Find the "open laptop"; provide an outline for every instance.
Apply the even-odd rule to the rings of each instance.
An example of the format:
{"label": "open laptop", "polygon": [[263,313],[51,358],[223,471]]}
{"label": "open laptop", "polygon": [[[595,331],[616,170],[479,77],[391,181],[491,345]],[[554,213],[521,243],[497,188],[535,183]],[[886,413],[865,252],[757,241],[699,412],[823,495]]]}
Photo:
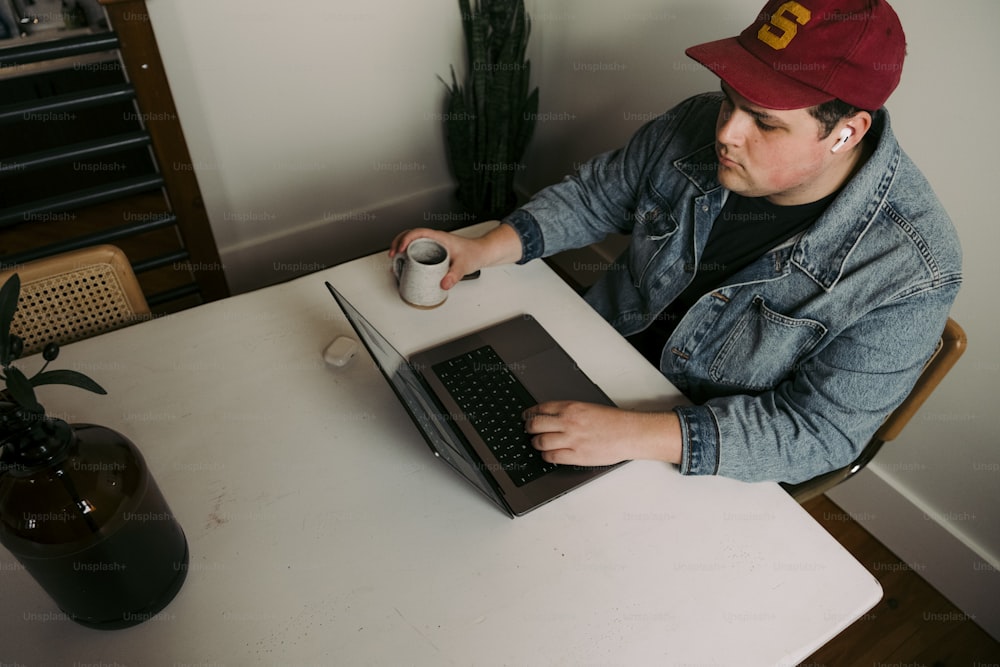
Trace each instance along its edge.
{"label": "open laptop", "polygon": [[546,463],[532,446],[520,415],[526,407],[550,400],[574,400],[613,405],[609,399],[531,315],[521,315],[412,355],[408,361],[327,281],[327,287],[425,439],[430,448],[510,516],[519,516],[620,465],[597,467],[567,466]]}

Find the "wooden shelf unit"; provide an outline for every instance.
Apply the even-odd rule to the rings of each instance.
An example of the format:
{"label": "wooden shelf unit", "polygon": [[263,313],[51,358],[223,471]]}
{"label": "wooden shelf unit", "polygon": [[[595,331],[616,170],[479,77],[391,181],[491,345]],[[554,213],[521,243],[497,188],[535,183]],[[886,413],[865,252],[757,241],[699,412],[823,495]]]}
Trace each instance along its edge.
{"label": "wooden shelf unit", "polygon": [[144,0],[101,0],[107,16],[107,31],[74,30],[53,38],[0,41],[0,264],[4,269],[65,251],[108,242],[120,246],[129,257],[153,312],[163,314],[228,296],[228,286],[146,8]]}

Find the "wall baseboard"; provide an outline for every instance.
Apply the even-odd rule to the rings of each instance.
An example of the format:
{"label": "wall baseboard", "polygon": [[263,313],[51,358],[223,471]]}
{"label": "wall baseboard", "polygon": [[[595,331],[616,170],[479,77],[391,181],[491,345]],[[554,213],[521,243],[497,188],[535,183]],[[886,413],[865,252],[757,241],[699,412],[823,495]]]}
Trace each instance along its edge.
{"label": "wall baseboard", "polygon": [[922,505],[920,500],[899,486],[873,462],[851,479],[829,491],[826,495],[888,548],[911,569],[933,586],[964,613],[960,618],[937,618],[930,615],[927,620],[950,622],[970,619],[1000,642],[1000,579],[997,564],[989,562],[976,545],[946,527],[963,517],[942,517]]}
{"label": "wall baseboard", "polygon": [[462,212],[453,198],[454,185],[448,184],[395,199],[379,202],[363,210],[346,211],[330,214],[323,219],[237,245],[220,248],[220,254],[231,291],[236,294],[282,282],[386,249],[396,234],[404,229],[418,226],[442,229],[452,229],[474,223],[474,217]]}

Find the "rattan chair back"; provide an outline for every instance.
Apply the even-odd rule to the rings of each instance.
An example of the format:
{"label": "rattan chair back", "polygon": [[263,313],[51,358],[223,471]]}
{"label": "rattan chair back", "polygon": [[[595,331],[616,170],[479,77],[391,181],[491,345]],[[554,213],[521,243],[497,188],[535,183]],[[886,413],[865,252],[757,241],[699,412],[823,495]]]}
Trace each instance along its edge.
{"label": "rattan chair back", "polygon": [[111,245],[100,245],[42,259],[0,272],[0,285],[16,272],[21,280],[21,291],[17,310],[10,329],[24,340],[24,355],[38,353],[50,342],[64,344],[117,329],[147,318],[150,312],[146,300],[128,259],[120,249]]}

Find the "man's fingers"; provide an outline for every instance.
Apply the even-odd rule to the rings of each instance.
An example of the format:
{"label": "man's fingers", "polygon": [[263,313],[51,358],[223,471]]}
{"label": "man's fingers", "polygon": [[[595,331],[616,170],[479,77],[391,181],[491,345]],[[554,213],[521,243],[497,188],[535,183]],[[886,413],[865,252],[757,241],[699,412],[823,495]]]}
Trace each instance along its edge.
{"label": "man's fingers", "polygon": [[436,241],[447,247],[449,246],[449,235],[429,228],[416,228],[403,230],[394,239],[390,245],[390,256],[403,252],[410,243],[419,238],[428,238]]}
{"label": "man's fingers", "polygon": [[564,401],[549,401],[532,406],[526,409],[522,415],[526,420],[535,416],[559,416],[568,402]]}
{"label": "man's fingers", "polygon": [[532,434],[538,434],[562,431],[559,414],[534,412],[530,413],[525,416],[525,431]]}
{"label": "man's fingers", "polygon": [[535,435],[530,439],[534,448],[540,451],[544,451],[548,449],[554,449],[555,447],[551,443],[551,433],[548,432]]}
{"label": "man's fingers", "polygon": [[390,246],[390,256],[393,256],[398,253],[403,251],[408,243],[408,236],[412,230],[406,229],[396,235]]}
{"label": "man's fingers", "polygon": [[559,465],[571,463],[571,457],[572,453],[570,450],[562,449],[555,449],[551,450],[539,450],[541,457],[545,462]]}
{"label": "man's fingers", "polygon": [[461,281],[467,272],[468,268],[464,263],[460,264],[456,262],[453,262],[445,276],[442,278],[441,285],[442,289],[448,290]]}

